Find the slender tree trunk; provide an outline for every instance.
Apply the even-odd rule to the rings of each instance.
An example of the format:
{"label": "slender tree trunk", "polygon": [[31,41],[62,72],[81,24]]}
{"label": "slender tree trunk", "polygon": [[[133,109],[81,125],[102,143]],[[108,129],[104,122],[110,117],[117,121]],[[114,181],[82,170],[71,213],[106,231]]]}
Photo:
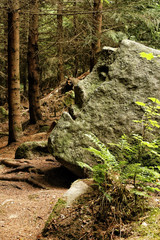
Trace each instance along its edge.
{"label": "slender tree trunk", "polygon": [[57,82],[59,83],[63,81],[64,79],[64,72],[63,63],[64,65],[63,56],[63,18],[62,14],[63,6],[63,0],[58,0],[57,13],[57,29],[58,45],[58,63],[57,78]]}
{"label": "slender tree trunk", "polygon": [[[8,24],[7,19],[8,19],[7,12],[8,14],[7,10],[6,11],[7,8],[7,3],[4,3],[4,6],[6,9],[5,9],[3,11],[3,23],[4,39],[3,43],[4,43],[3,53],[3,57],[4,59],[2,69],[3,67],[4,74],[4,78],[2,84],[4,86],[7,88],[7,84],[8,70],[8,59],[7,61],[8,52],[7,45],[8,47],[7,43],[8,45],[7,41],[8,37],[8,26],[7,26]],[[7,95],[8,95],[7,91],[6,94]]]}
{"label": "slender tree trunk", "polygon": [[20,62],[21,60],[20,69],[20,76],[21,82],[23,85],[23,93],[26,97],[28,94],[28,66],[27,59],[28,47],[26,43],[28,41],[29,29],[29,15],[27,14],[23,14],[23,18],[21,20],[21,34],[22,42],[20,52]]}
{"label": "slender tree trunk", "polygon": [[9,138],[8,142],[9,144],[13,142],[18,141],[18,139],[22,132],[21,118],[20,107],[20,89],[19,68],[19,0],[8,0],[8,4],[10,7],[8,14],[8,94],[9,116]]}
{"label": "slender tree trunk", "polygon": [[[75,48],[75,53],[74,66],[75,66],[74,73],[74,77],[77,77],[78,73],[78,61],[77,52]],[[75,14],[74,13],[73,18],[74,31],[75,37],[77,34],[77,15]],[[75,0],[74,3],[74,9],[76,12],[77,6],[77,0]]]}
{"label": "slender tree trunk", "polygon": [[38,0],[31,0],[30,4],[30,8],[32,13],[30,13],[29,29],[28,48],[28,71],[29,91],[29,107],[30,119],[30,123],[35,124],[38,119],[39,121],[42,117],[40,106],[40,101],[39,96],[40,98],[39,89],[39,82],[40,78],[39,67],[38,46]]}
{"label": "slender tree trunk", "polygon": [[102,0],[94,0],[93,13],[93,23],[92,38],[91,53],[90,66],[90,70],[92,70],[96,62],[96,54],[101,50],[100,41],[101,37],[102,19]]}

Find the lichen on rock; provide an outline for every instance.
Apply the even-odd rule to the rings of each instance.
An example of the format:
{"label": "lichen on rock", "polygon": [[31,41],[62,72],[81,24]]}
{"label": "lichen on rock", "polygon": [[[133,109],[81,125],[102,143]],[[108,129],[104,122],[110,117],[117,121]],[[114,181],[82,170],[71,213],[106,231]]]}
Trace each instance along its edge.
{"label": "lichen on rock", "polygon": [[48,155],[49,153],[48,148],[47,141],[38,141],[36,142],[25,142],[20,145],[17,149],[15,153],[15,158],[18,159],[26,158],[27,159],[32,159],[36,156],[39,155],[37,156]]}
{"label": "lichen on rock", "polygon": [[140,126],[136,125],[132,120],[141,119],[144,113],[144,109],[137,106],[135,101],[147,102],[149,97],[159,98],[160,86],[160,58],[158,58],[148,61],[140,56],[141,52],[151,53],[155,56],[160,55],[160,51],[145,46],[130,40],[123,40],[119,48],[118,49],[104,48],[101,53],[98,62],[91,73],[75,87],[75,105],[70,109],[69,113],[64,113],[49,137],[48,144],[50,152],[66,167],[77,175],[81,177],[83,176],[83,172],[78,165],[79,161],[88,163],[89,165],[93,165],[97,163],[97,159],[87,152],[84,148],[91,146],[93,143],[87,138],[86,133],[94,133],[103,143],[112,142],[116,142],[123,133],[128,134],[132,132],[139,133],[141,130]]}

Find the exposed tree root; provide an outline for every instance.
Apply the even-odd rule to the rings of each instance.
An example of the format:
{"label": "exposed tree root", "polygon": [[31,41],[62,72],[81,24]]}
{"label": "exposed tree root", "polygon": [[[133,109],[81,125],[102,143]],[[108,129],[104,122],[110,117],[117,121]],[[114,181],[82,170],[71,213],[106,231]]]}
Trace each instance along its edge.
{"label": "exposed tree root", "polygon": [[32,165],[22,165],[12,170],[5,172],[5,174],[9,174],[19,172],[30,172],[28,173],[33,172],[39,174],[43,174],[43,171],[39,170],[41,169],[36,168]]}
{"label": "exposed tree root", "polygon": [[33,177],[20,177],[16,176],[10,177],[4,176],[0,176],[0,180],[3,181],[14,181],[25,182],[32,185],[34,187],[45,189],[47,188],[42,184],[41,184],[35,180],[33,179],[31,178]]}
{"label": "exposed tree root", "polygon": [[15,168],[13,169],[5,172],[5,174],[7,174],[19,172],[30,172],[28,173],[33,172],[38,174],[42,174],[44,173],[41,169],[37,168],[32,165],[28,164],[25,164],[26,162],[27,161],[23,162],[21,160],[21,163],[16,162],[16,160],[6,159],[2,159],[4,160],[0,160],[1,164],[6,165],[4,166],[11,168]]}
{"label": "exposed tree root", "polygon": [[1,161],[0,159],[0,163],[6,166],[7,167],[8,167],[12,168],[13,166],[13,168],[21,166],[22,165],[14,160],[10,159],[2,159]]}
{"label": "exposed tree root", "polygon": [[2,184],[4,183],[0,184],[0,186],[5,187],[12,186],[10,187],[16,188],[21,190],[23,189],[15,184]]}

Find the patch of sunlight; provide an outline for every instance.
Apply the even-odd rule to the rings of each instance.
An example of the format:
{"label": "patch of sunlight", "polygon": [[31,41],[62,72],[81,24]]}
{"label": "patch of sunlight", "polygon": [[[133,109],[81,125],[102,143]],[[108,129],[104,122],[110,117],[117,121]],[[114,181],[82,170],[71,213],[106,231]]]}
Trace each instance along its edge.
{"label": "patch of sunlight", "polygon": [[134,231],[133,235],[126,239],[129,240],[160,240],[160,209],[158,208],[154,208],[147,214],[146,218],[143,218],[138,221],[140,222],[135,223],[134,227]]}

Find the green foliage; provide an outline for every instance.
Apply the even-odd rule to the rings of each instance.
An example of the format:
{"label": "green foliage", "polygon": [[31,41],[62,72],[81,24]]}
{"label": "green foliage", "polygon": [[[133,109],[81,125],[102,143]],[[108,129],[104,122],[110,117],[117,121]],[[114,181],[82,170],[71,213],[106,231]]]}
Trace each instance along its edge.
{"label": "green foliage", "polygon": [[133,122],[140,123],[142,127],[142,136],[145,137],[145,131],[147,130],[152,131],[156,128],[160,128],[160,124],[158,122],[160,119],[160,101],[156,98],[150,98],[152,97],[148,98],[151,102],[147,104],[142,102],[136,102],[136,104],[144,108],[145,113],[144,114],[142,119],[140,120],[136,120]]}
{"label": "green foliage", "polygon": [[107,0],[101,0],[101,1],[106,3],[108,4],[111,3]]}
{"label": "green foliage", "polygon": [[132,164],[126,164],[123,168],[122,175],[121,173],[121,178],[122,182],[127,183],[130,178],[134,187],[132,189],[131,187],[131,192],[135,194],[136,195],[148,197],[147,193],[148,192],[160,191],[160,189],[151,185],[147,185],[150,183],[150,184],[153,183],[157,185],[160,185],[156,182],[159,178],[160,180],[160,174],[153,169],[149,169],[148,167],[142,167],[140,163],[136,163]]}
{"label": "green foliage", "polygon": [[[80,166],[89,169],[93,174],[93,178],[96,184],[98,185],[99,189],[103,194],[110,202],[111,196],[107,192],[108,186],[113,184],[126,185],[131,184],[130,192],[134,194],[136,202],[138,196],[148,197],[148,192],[160,191],[160,189],[154,185],[159,185],[160,174],[152,168],[148,168],[147,166],[142,166],[141,161],[141,155],[142,147],[144,147],[153,154],[157,155],[159,156],[157,152],[152,150],[158,147],[155,142],[151,143],[144,141],[142,137],[138,135],[133,135],[133,139],[135,139],[138,143],[137,145],[133,144],[131,145],[128,141],[127,136],[123,135],[119,144],[110,144],[116,146],[120,149],[118,155],[116,152],[117,160],[115,157],[109,150],[97,137],[92,134],[86,135],[91,139],[94,144],[99,148],[99,150],[93,147],[88,148],[86,149],[100,159],[100,163],[92,167],[85,163],[79,163]],[[130,156],[134,155],[134,163],[130,162]]]}
{"label": "green foliage", "polygon": [[152,209],[148,212],[146,217],[144,218],[146,219],[140,219],[135,225],[133,231],[134,229],[134,236],[132,236],[126,239],[131,240],[135,239],[142,240],[160,240],[160,208],[157,207]]}
{"label": "green foliage", "polygon": [[103,144],[94,134],[86,134],[90,139],[96,147],[90,147],[85,150],[90,151],[97,159],[98,164],[94,166],[90,166],[85,163],[79,163],[80,166],[88,169],[92,172],[94,181],[98,185],[99,189],[103,194],[110,202],[111,196],[107,193],[108,186],[113,184],[117,184],[121,186],[131,184],[130,192],[134,194],[136,202],[138,196],[142,196],[147,197],[149,192],[160,191],[159,187],[156,187],[160,185],[159,181],[160,175],[155,169],[160,170],[160,139],[155,139],[149,142],[145,137],[144,133],[152,131],[156,128],[160,128],[158,120],[160,116],[159,109],[160,111],[160,102],[158,99],[149,97],[150,103],[147,104],[142,102],[137,101],[136,104],[139,106],[144,108],[144,115],[142,119],[133,121],[137,124],[142,124],[143,131],[143,135],[133,134],[130,136],[123,135],[118,143],[112,143],[108,144],[111,150]]}
{"label": "green foliage", "polygon": [[133,134],[129,136],[123,135],[120,140],[117,144],[109,144],[117,157],[117,158],[122,160],[123,161],[127,161],[129,164],[134,163],[141,163],[142,166],[156,166],[160,165],[160,143],[159,139],[151,141],[152,142],[146,141],[145,141],[143,137],[137,134]]}
{"label": "green foliage", "polygon": [[107,187],[110,182],[111,178],[113,181],[113,176],[115,176],[119,168],[119,165],[115,157],[111,153],[107,147],[95,136],[92,134],[86,134],[86,136],[88,136],[97,147],[98,145],[99,150],[95,148],[91,147],[85,149],[95,155],[98,159],[99,164],[95,165],[92,167],[85,163],[79,162],[78,163],[82,168],[86,168],[92,172],[93,174],[93,178],[96,184],[98,185],[99,189],[104,195],[108,200],[110,200],[110,196],[111,195],[107,194]]}
{"label": "green foliage", "polygon": [[140,55],[142,58],[146,58],[148,60],[152,60],[154,57],[155,56],[151,53],[149,53],[141,52]]}
{"label": "green foliage", "polygon": [[64,97],[63,102],[66,107],[69,107],[74,104],[74,102],[75,96],[74,91],[69,91],[71,92],[67,92]]}
{"label": "green foliage", "polygon": [[[160,30],[159,25],[159,21],[156,20],[160,18],[159,3],[158,5],[157,1],[151,0],[122,0],[116,1],[112,0],[106,8],[112,8],[112,11],[104,13],[103,23],[104,21],[104,29],[106,28],[106,33],[111,30],[112,32],[112,36],[115,36],[118,31],[122,32],[126,35],[128,39],[140,42],[155,48],[159,48]],[[106,38],[104,38],[106,42],[107,41],[112,44],[116,44],[115,38],[111,40]],[[107,35],[104,30],[104,33],[107,37]],[[103,33],[101,37],[103,38]]]}

